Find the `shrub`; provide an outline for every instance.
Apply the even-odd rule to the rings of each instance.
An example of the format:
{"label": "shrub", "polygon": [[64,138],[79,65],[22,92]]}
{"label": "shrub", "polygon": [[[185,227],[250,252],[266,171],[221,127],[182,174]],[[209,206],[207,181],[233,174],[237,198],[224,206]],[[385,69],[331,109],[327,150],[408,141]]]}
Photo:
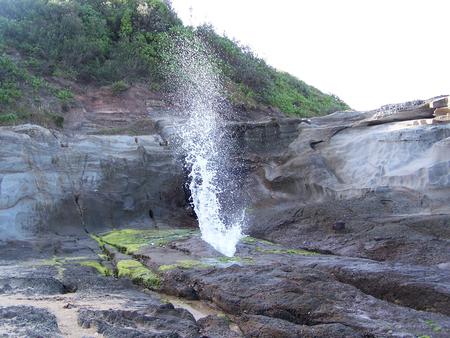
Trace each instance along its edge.
{"label": "shrub", "polygon": [[118,95],[123,92],[127,90],[129,87],[129,86],[125,81],[121,80],[113,83],[111,87],[111,92],[112,90],[113,95]]}
{"label": "shrub", "polygon": [[62,90],[57,90],[55,96],[59,99],[64,103],[68,103],[71,102],[74,97],[73,93],[68,89],[60,89]]}
{"label": "shrub", "polygon": [[[318,115],[349,108],[344,102],[332,95],[327,95],[288,74],[278,72],[246,47],[224,36],[218,35],[211,26],[206,25],[195,28],[183,26],[170,5],[170,0],[71,0],[59,1],[37,0],[0,0],[0,50],[17,49],[26,59],[25,65],[34,75],[30,77],[26,70],[17,67],[7,58],[0,56],[0,104],[13,104],[23,95],[24,83],[33,87],[34,93],[40,91],[46,84],[36,75],[51,75],[77,81],[111,84],[115,96],[123,91],[127,82],[146,82],[163,91],[173,91],[174,84],[168,80],[175,70],[171,48],[178,40],[200,41],[207,47],[209,57],[217,66],[224,78],[232,103],[247,109],[258,109],[261,104],[274,106],[286,113],[304,116]],[[64,90],[55,94],[66,108],[73,97],[69,91]]]}
{"label": "shrub", "polygon": [[5,82],[7,83],[1,83],[0,86],[0,104],[11,104],[16,99],[20,97],[21,97],[22,93],[15,83],[9,82]]}
{"label": "shrub", "polygon": [[14,122],[17,121],[18,118],[16,114],[12,113],[7,113],[9,114],[0,115],[0,124],[9,124]]}

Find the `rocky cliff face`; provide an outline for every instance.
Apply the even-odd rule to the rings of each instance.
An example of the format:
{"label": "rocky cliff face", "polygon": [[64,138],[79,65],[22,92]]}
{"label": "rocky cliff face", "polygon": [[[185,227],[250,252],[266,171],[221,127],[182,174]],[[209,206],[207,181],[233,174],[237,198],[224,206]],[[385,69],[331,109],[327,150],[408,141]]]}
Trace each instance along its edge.
{"label": "rocky cliff face", "polygon": [[[362,256],[381,260],[396,259],[417,262],[430,260],[437,264],[450,261],[450,257],[447,249],[450,193],[450,154],[449,149],[450,125],[434,118],[435,107],[448,105],[447,97],[428,101],[385,107],[381,110],[366,113],[342,112],[298,124],[298,135],[285,152],[274,158],[267,158],[259,163],[253,179],[257,184],[252,184],[253,208],[250,212],[252,219],[249,230],[252,234],[278,240],[301,247],[319,249],[341,254]],[[337,221],[345,222],[345,229],[337,231],[331,227]]]}
{"label": "rocky cliff face", "polygon": [[80,135],[71,137],[33,125],[0,128],[1,149],[0,154],[0,221],[1,237],[18,237],[47,233],[72,234],[87,231],[111,229],[132,222],[147,226],[154,225],[158,222],[167,221],[184,224],[193,223],[184,208],[185,202],[183,187],[183,172],[170,150],[163,144],[159,135],[139,136],[106,136]]}
{"label": "rocky cliff face", "polygon": [[[202,241],[187,203],[182,164],[177,156],[173,127],[184,121],[166,106],[150,107],[147,117],[127,111],[126,119],[121,118],[125,104],[119,110],[103,102],[84,108],[84,114],[75,115],[67,130],[57,132],[33,125],[0,128],[0,332],[18,336],[81,336],[101,334],[107,337],[165,336],[197,337],[448,337],[450,333],[450,203],[450,126],[448,122],[448,97],[387,107],[371,112],[341,112],[315,119],[261,118],[251,122],[231,121],[226,125],[237,146],[227,164],[242,186],[239,198],[245,203],[247,219],[246,237],[238,244],[235,258],[224,257]],[[132,130],[141,130],[143,136],[122,135]]]}

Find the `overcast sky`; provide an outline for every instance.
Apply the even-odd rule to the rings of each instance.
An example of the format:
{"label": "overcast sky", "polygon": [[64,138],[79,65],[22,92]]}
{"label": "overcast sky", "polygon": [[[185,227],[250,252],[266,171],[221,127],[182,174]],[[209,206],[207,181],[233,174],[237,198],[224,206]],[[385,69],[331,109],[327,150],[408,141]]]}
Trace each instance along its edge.
{"label": "overcast sky", "polygon": [[250,47],[270,64],[278,69],[286,71],[325,92],[337,94],[353,108],[359,110],[376,108],[382,105],[450,93],[450,0],[444,0],[302,0],[172,0],[173,6],[185,24],[198,25],[205,22],[213,25],[219,33],[224,33]]}

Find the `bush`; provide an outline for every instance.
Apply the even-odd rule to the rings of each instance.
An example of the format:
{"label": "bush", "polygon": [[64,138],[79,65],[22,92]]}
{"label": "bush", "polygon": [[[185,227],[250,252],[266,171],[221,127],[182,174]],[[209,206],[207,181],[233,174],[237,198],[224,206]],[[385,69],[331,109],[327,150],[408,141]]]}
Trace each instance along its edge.
{"label": "bush", "polygon": [[117,81],[112,84],[111,86],[111,90],[113,94],[114,95],[118,95],[123,92],[127,90],[128,90],[129,86],[125,81],[121,80],[122,81]]}
{"label": "bush", "polygon": [[72,101],[74,97],[73,93],[68,89],[60,89],[62,90],[57,90],[55,96],[63,102],[61,103],[68,103]]}
{"label": "bush", "polygon": [[9,82],[5,82],[0,84],[0,104],[9,104],[13,103],[16,99],[22,96],[21,90],[19,89],[15,83]]}
{"label": "bush", "polygon": [[[0,58],[0,104],[12,104],[22,96],[24,83],[31,86],[36,94],[45,87],[45,82],[38,76],[51,75],[77,81],[111,84],[115,96],[123,91],[127,82],[146,82],[163,91],[172,91],[174,84],[167,80],[174,71],[173,56],[169,50],[179,40],[201,41],[209,51],[208,56],[218,67],[229,90],[228,94],[232,102],[247,109],[257,109],[261,104],[274,106],[287,113],[305,116],[324,114],[337,110],[348,109],[347,105],[337,97],[323,94],[318,90],[287,74],[276,71],[249,49],[226,37],[218,35],[211,26],[206,25],[196,28],[183,26],[170,5],[170,1],[156,0],[71,0],[59,1],[37,0],[0,0],[0,48],[4,50],[11,48],[19,51],[27,60],[25,66],[35,75],[29,76],[4,58]],[[55,94],[66,108],[73,96],[64,90]]]}
{"label": "bush", "polygon": [[12,113],[10,113],[8,114],[0,115],[0,124],[9,124],[14,122],[17,121],[18,118],[16,114]]}

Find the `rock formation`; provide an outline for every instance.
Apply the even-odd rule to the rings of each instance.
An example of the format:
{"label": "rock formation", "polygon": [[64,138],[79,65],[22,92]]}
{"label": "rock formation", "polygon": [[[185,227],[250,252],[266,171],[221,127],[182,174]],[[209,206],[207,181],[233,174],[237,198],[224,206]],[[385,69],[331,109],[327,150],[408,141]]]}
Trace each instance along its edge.
{"label": "rock formation", "polygon": [[[254,199],[252,208],[249,213],[252,217],[249,233],[304,248],[325,250],[336,254],[353,255],[380,260],[397,260],[414,263],[426,262],[433,264],[448,263],[450,259],[447,243],[449,231],[450,173],[450,154],[449,149],[450,125],[434,117],[436,107],[447,103],[447,98],[440,98],[428,101],[382,107],[380,111],[362,113],[350,112],[340,112],[321,118],[311,119],[309,123],[298,123],[298,135],[285,151],[276,157],[267,157],[254,163],[257,167],[251,179],[259,184],[253,184],[249,194]],[[346,222],[346,232],[337,237],[330,229],[332,224],[339,220]]]}
{"label": "rock formation", "polygon": [[[184,123],[172,108],[160,103],[150,103],[148,116],[117,121],[117,113],[106,103],[83,107],[85,113],[69,121],[67,130],[55,131],[32,125],[0,127],[0,333],[19,336],[82,336],[98,334],[108,337],[436,337],[448,337],[450,333],[450,126],[447,122],[449,97],[438,97],[430,100],[385,106],[378,110],[365,112],[345,111],[318,118],[304,119],[252,116],[253,121],[229,121],[227,125],[238,147],[232,155],[229,165],[242,182],[241,200],[245,202],[248,236],[238,245],[236,258],[223,257],[201,241],[187,200],[182,163],[176,152],[173,132],[175,123]],[[138,124],[149,126],[142,135],[120,135]]]}

